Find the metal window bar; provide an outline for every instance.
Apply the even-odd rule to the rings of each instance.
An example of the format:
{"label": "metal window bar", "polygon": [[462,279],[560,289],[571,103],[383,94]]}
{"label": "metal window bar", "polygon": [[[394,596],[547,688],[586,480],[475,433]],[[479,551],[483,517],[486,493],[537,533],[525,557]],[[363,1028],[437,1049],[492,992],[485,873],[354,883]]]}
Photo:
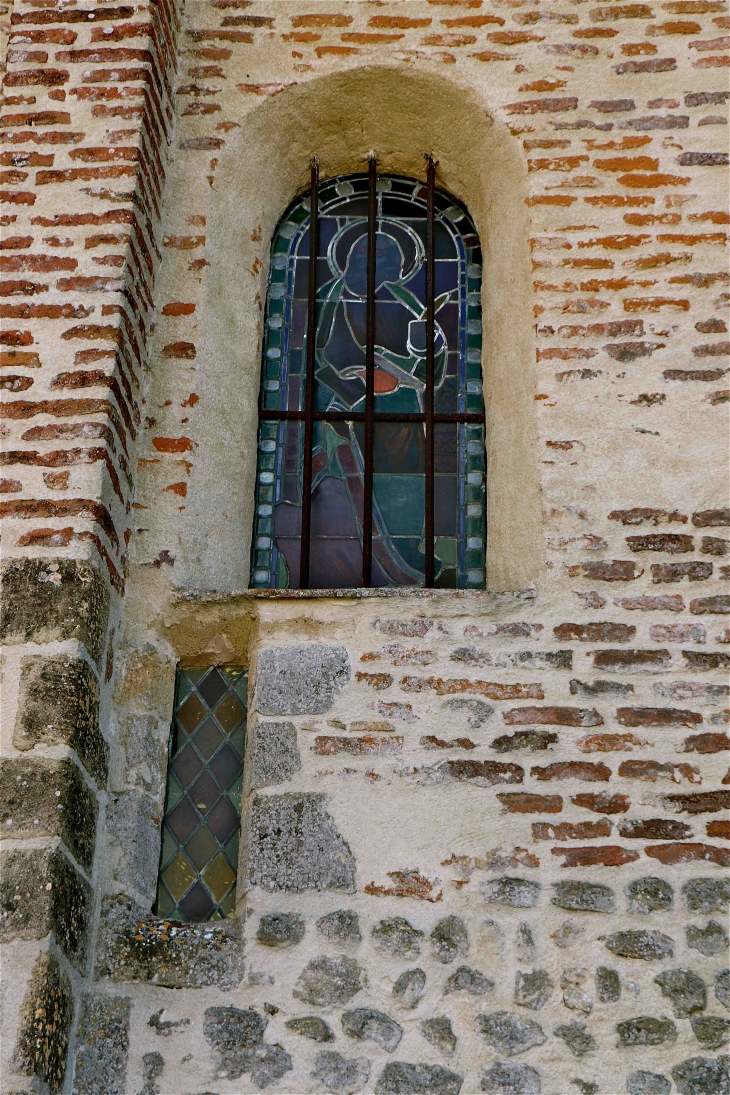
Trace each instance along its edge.
{"label": "metal window bar", "polygon": [[435,528],[434,513],[435,467],[434,425],[438,423],[484,423],[485,415],[481,412],[441,413],[434,410],[435,329],[435,162],[430,154],[426,154],[427,168],[426,197],[427,210],[426,269],[426,381],[424,413],[380,412],[375,411],[374,367],[376,304],[377,179],[377,156],[372,152],[368,158],[368,198],[366,312],[366,392],[364,412],[315,410],[316,337],[317,315],[317,263],[319,248],[319,165],[316,157],[312,159],[310,173],[310,230],[308,288],[306,374],[304,410],[259,409],[259,419],[273,421],[295,420],[304,422],[304,441],[302,487],[302,510],[299,588],[308,589],[311,540],[311,502],[313,427],[315,421],[364,422],[363,483],[363,551],[362,586],[367,589],[372,582],[373,498],[373,467],[374,427],[377,422],[423,422],[425,427],[426,466],[425,470],[424,569],[424,587],[433,589],[435,582]]}

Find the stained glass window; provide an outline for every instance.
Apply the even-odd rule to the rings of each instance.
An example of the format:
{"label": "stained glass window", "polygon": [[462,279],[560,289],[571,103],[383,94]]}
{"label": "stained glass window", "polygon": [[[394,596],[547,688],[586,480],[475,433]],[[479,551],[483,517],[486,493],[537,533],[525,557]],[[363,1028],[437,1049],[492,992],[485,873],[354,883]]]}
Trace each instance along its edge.
{"label": "stained glass window", "polygon": [[241,667],[178,669],[173,721],[171,733],[159,879],[155,913],[162,918],[189,922],[214,921],[234,914],[240,821],[242,777],[247,707],[247,671]]}
{"label": "stained glass window", "polygon": [[[265,319],[251,585],[258,588],[339,588],[429,585],[444,588],[484,588],[486,538],[484,412],[481,370],[481,250],[474,225],[465,207],[435,186],[430,162],[428,184],[413,179],[376,175],[371,162],[369,174],[333,178],[319,185],[313,168],[312,189],[288,208],[273,239]],[[310,271],[310,242],[313,233],[317,244],[315,269]],[[315,346],[307,345],[312,320],[316,330]],[[306,376],[314,380],[308,401]]]}

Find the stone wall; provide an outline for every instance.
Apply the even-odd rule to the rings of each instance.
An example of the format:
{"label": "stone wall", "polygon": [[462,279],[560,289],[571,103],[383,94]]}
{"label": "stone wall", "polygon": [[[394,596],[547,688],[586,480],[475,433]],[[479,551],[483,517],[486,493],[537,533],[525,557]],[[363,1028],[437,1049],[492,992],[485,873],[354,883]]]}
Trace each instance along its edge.
{"label": "stone wall", "polygon": [[[543,1095],[707,1095],[728,1090],[728,674],[727,325],[727,7],[719,0],[595,3],[470,0],[370,4],[263,0],[118,6],[14,3],[0,133],[2,172],[3,587],[2,819],[4,988],[2,1090],[235,1095],[256,1091]],[[260,320],[273,227],[319,154],[324,174],[359,170],[373,147],[383,170],[417,174],[426,150],[439,160],[439,182],[470,206],[484,245],[485,384],[489,441],[489,593],[250,594],[247,590]],[[237,918],[218,925],[175,925],[152,917],[175,665],[249,664],[252,688]]]}

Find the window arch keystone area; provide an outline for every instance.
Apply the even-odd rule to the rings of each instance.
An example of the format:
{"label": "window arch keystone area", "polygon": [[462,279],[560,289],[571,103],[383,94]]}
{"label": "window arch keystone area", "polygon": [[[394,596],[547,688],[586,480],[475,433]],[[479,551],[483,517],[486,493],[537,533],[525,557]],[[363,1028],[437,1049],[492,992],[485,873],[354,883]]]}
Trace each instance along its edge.
{"label": "window arch keystone area", "polygon": [[435,186],[435,163],[427,158],[427,182],[391,175],[379,176],[372,156],[366,174],[333,177],[320,185],[316,160],[312,164],[310,190],[288,207],[273,238],[266,310],[259,416],[258,457],[251,585],[255,588],[338,588],[415,586],[484,589],[486,535],[484,413],[481,366],[481,250],[474,224],[464,206]]}

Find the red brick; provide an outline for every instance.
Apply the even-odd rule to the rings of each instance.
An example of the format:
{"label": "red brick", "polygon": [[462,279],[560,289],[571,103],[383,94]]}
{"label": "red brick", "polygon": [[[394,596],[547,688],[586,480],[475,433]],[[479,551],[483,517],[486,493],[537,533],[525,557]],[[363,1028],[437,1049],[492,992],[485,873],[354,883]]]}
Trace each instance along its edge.
{"label": "red brick", "polygon": [[685,608],[684,600],[681,595],[644,595],[640,596],[616,599],[613,604],[630,611],[659,611],[682,612]]}
{"label": "red brick", "polygon": [[698,843],[673,843],[646,847],[645,852],[647,856],[654,858],[666,865],[671,865],[688,862],[707,861],[725,867],[730,867],[730,849],[726,849],[713,845]]}
{"label": "red brick", "polygon": [[537,841],[552,840],[563,841],[572,840],[597,839],[610,836],[612,827],[611,823],[605,818],[598,821],[587,821],[574,823],[564,822],[555,824],[543,822],[532,823],[532,838]]}
{"label": "red brick", "polygon": [[408,692],[420,692],[433,689],[438,695],[448,695],[461,693],[482,695],[491,699],[544,699],[542,687],[538,684],[502,684],[476,680],[460,679],[422,678],[411,676],[405,676],[400,683],[402,690]]}
{"label": "red brick", "polygon": [[479,786],[490,786],[494,784],[518,784],[523,782],[524,769],[520,765],[491,761],[467,760],[445,760],[439,767],[439,771],[447,775],[451,779],[473,783]]}
{"label": "red brick", "polygon": [[608,795],[607,793],[579,793],[571,798],[572,803],[582,808],[591,810],[592,812],[612,815],[619,813],[624,813],[629,809],[631,804],[628,796],[623,794]]}
{"label": "red brick", "polygon": [[692,726],[700,724],[703,720],[701,714],[687,710],[670,708],[631,708],[627,707],[618,709],[616,713],[617,720],[620,725],[631,727],[658,726]]}
{"label": "red brick", "polygon": [[685,660],[686,664],[686,668],[699,671],[708,671],[714,669],[730,669],[730,654],[718,652],[682,651],[682,656]]}
{"label": "red brick", "polygon": [[693,835],[691,827],[683,822],[666,819],[648,819],[620,820],[618,827],[619,835],[623,838],[653,840],[682,840]]}
{"label": "red brick", "polygon": [[706,830],[708,836],[716,838],[730,840],[730,820],[726,821],[712,821],[707,823]]}
{"label": "red brick", "polygon": [[700,549],[701,553],[720,557],[724,557],[730,554],[730,541],[722,538],[706,536],[702,538]]}
{"label": "red brick", "polygon": [[705,625],[685,623],[687,624],[655,625],[650,626],[650,638],[656,642],[675,642],[679,643],[690,642],[704,642],[706,637]]}
{"label": "red brick", "polygon": [[631,751],[635,748],[644,746],[648,743],[643,739],[639,738],[632,734],[604,733],[606,734],[594,734],[578,740],[575,744],[579,750],[584,753]]}
{"label": "red brick", "polygon": [[357,756],[387,756],[401,754],[404,738],[393,735],[368,735],[357,737],[336,736],[326,735],[316,737],[312,750],[315,754],[326,756],[341,754],[347,754]]}
{"label": "red brick", "polygon": [[578,105],[578,99],[571,97],[548,98],[533,100],[526,100],[516,103],[509,104],[505,107],[508,114],[556,113],[576,110]]}
{"label": "red brick", "polygon": [[706,510],[693,513],[692,518],[692,523],[697,527],[707,527],[730,526],[730,507],[724,509]]}
{"label": "red brick", "polygon": [[427,901],[433,903],[442,900],[442,891],[435,892],[433,882],[421,875],[418,869],[406,869],[402,871],[387,872],[389,878],[395,880],[392,886],[381,886],[371,882],[364,887],[366,893],[372,895],[391,896],[401,898],[413,898]]}
{"label": "red brick", "polygon": [[630,536],[626,538],[627,545],[633,552],[656,551],[675,554],[689,552],[694,550],[693,537],[688,535],[665,533],[658,533],[639,536]]}
{"label": "red brick", "polygon": [[586,727],[602,725],[603,720],[600,714],[594,709],[583,709],[568,707],[524,707],[503,711],[502,716],[507,725],[556,725]]}
{"label": "red brick", "polygon": [[670,665],[671,659],[669,652],[665,649],[653,650],[640,650],[634,649],[612,650],[596,650],[593,655],[593,663],[595,667],[604,669],[633,668],[661,669]]}
{"label": "red brick", "polygon": [[636,507],[626,510],[613,510],[609,514],[607,519],[620,522],[624,525],[638,525],[649,521],[655,526],[662,524],[674,522],[687,523],[688,517],[676,510],[671,511],[659,508]]}
{"label": "red brick", "polygon": [[623,778],[634,779],[652,782],[659,780],[670,780],[676,783],[681,783],[684,778],[693,783],[701,782],[699,771],[697,768],[685,763],[665,763],[647,760],[626,760],[621,763],[618,772],[619,776]]}
{"label": "red brick", "polygon": [[725,614],[730,613],[730,596],[724,595],[715,596],[693,599],[690,603],[690,612],[695,615],[704,614]]}
{"label": "red brick", "polygon": [[721,732],[708,732],[690,736],[684,740],[684,752],[696,752],[702,754],[712,754],[721,752],[730,751],[730,736]]}
{"label": "red brick", "polygon": [[171,453],[179,453],[193,451],[195,444],[187,437],[174,438],[164,437],[157,437],[152,439],[152,443],[154,447],[158,452]]}
{"label": "red brick", "polygon": [[384,690],[391,686],[393,682],[393,677],[387,673],[367,673],[358,671],[356,674],[356,680],[365,683],[370,687],[376,690]]}
{"label": "red brick", "polygon": [[584,761],[560,761],[544,767],[536,766],[531,769],[530,775],[540,781],[547,781],[569,779],[576,779],[588,782],[607,782],[611,776],[611,769],[604,764]]}
{"label": "red brick", "polygon": [[557,626],[553,629],[556,637],[562,641],[576,640],[583,642],[627,642],[636,635],[636,626],[609,622],[591,622],[586,624],[566,623]]}
{"label": "red brick", "polygon": [[619,866],[638,860],[640,855],[617,846],[603,845],[602,846],[576,847],[568,849],[564,848],[551,848],[551,854],[564,856],[563,868],[600,865],[605,866]]}
{"label": "red brick", "polygon": [[544,795],[516,792],[510,793],[498,793],[497,798],[511,813],[547,813],[552,814],[561,812],[563,801],[560,795]]}
{"label": "red brick", "polygon": [[652,579],[655,584],[680,582],[685,577],[690,581],[696,581],[705,580],[711,577],[713,570],[713,563],[701,561],[695,562],[684,561],[675,563],[657,564],[651,564]]}
{"label": "red brick", "polygon": [[694,815],[703,813],[724,811],[730,809],[730,791],[715,791],[687,794],[668,794],[661,797],[667,808],[673,808],[680,812],[684,812]]}
{"label": "red brick", "polygon": [[639,577],[641,572],[637,573],[638,567],[634,561],[614,560],[610,562],[598,561],[573,565],[568,568],[569,577],[584,577],[592,580],[605,581],[632,581]]}

